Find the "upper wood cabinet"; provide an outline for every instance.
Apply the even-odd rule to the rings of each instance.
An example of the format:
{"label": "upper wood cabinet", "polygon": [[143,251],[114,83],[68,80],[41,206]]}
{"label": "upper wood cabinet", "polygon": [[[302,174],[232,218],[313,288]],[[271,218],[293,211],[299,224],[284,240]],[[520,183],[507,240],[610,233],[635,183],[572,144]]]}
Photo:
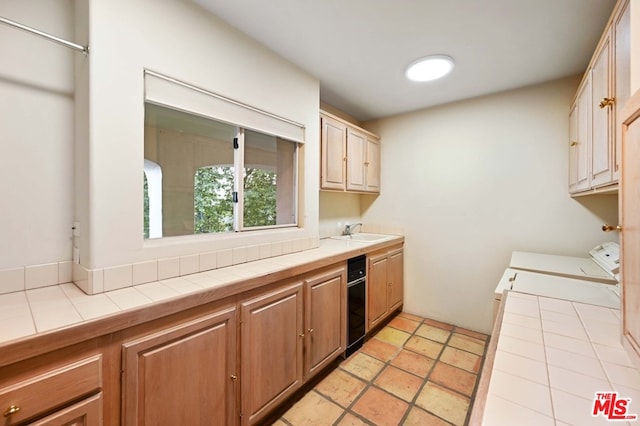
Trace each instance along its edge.
{"label": "upper wood cabinet", "polygon": [[321,190],[335,190],[368,193],[380,193],[380,141],[377,136],[327,113],[322,113],[320,118],[321,122]]}
{"label": "upper wood cabinet", "polygon": [[569,192],[573,194],[600,191],[604,188],[616,190],[619,174],[621,137],[620,132],[620,110],[629,98],[630,76],[630,65],[629,0],[620,0],[616,5],[578,90],[575,101],[570,110]]}

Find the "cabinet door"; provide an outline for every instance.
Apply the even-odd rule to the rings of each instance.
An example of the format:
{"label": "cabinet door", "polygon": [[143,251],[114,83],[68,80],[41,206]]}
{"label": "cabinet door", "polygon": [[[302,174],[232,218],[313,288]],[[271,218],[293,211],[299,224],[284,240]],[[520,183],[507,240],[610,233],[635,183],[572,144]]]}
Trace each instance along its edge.
{"label": "cabinet door", "polygon": [[386,254],[374,256],[368,259],[367,286],[367,331],[376,326],[384,317],[387,312],[388,302],[387,303],[388,291],[388,277],[389,261]]}
{"label": "cabinet door", "polygon": [[578,117],[577,120],[577,132],[576,159],[576,182],[575,187],[576,191],[585,190],[590,187],[589,158],[589,154],[591,143],[591,80],[590,74],[587,74],[587,78],[578,95],[577,100]]}
{"label": "cabinet door", "polygon": [[31,426],[100,426],[103,424],[102,419],[102,393],[81,401],[71,406],[56,412],[36,422],[30,423]]}
{"label": "cabinet door", "polygon": [[346,349],[346,269],[342,267],[305,279],[305,343],[305,380],[328,364]]}
{"label": "cabinet door", "polygon": [[346,151],[347,129],[346,125],[336,120],[322,116],[321,119],[321,189],[335,189],[344,190],[346,179]]}
{"label": "cabinet door", "polygon": [[388,272],[389,276],[389,311],[393,311],[400,307],[403,303],[403,251],[401,250],[390,252],[389,257],[389,268]]}
{"label": "cabinet door", "polygon": [[612,151],[611,144],[612,138],[611,123],[613,105],[606,101],[612,97],[609,85],[610,47],[610,37],[606,37],[598,54],[591,70],[592,82],[592,132],[591,167],[591,188],[611,183],[612,177],[612,168],[613,164],[611,155]]}
{"label": "cabinet door", "polygon": [[366,137],[366,160],[365,164],[366,168],[366,186],[365,190],[369,192],[380,192],[380,140],[369,136]]}
{"label": "cabinet door", "polygon": [[255,424],[274,407],[285,399],[301,386],[303,378],[303,286],[300,282],[245,302],[241,304],[241,369],[242,373],[241,384],[241,419],[243,425]]}
{"label": "cabinet door", "polygon": [[364,134],[354,129],[348,128],[347,131],[347,190],[356,191],[365,191],[366,187],[366,172],[365,168],[366,156],[366,138]]}
{"label": "cabinet door", "polygon": [[569,192],[572,193],[576,191],[578,175],[577,165],[578,161],[578,109],[577,103],[575,103],[570,110],[569,119]]}
{"label": "cabinet door", "polygon": [[615,87],[615,97],[614,112],[615,132],[613,180],[617,181],[620,173],[622,134],[622,109],[630,97],[630,9],[628,1],[616,18],[613,24],[613,32],[614,54],[613,83]]}
{"label": "cabinet door", "polygon": [[123,425],[209,425],[215,423],[232,425],[237,423],[235,407],[236,339],[235,306],[123,344]]}
{"label": "cabinet door", "polygon": [[623,124],[623,149],[624,155],[622,159],[620,198],[620,214],[622,230],[620,237],[621,249],[621,266],[623,333],[625,346],[639,363],[635,364],[640,366],[640,191],[640,165],[637,160],[640,156],[640,90],[632,96],[624,110],[625,120]]}

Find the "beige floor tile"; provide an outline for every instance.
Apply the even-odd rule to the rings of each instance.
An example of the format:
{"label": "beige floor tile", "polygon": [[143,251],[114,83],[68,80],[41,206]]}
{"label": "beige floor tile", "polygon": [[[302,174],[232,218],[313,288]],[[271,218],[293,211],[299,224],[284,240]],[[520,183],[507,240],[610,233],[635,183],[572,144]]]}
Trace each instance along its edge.
{"label": "beige floor tile", "polygon": [[423,383],[423,379],[392,366],[387,366],[376,379],[374,384],[394,395],[408,402],[411,402],[419,390]]}
{"label": "beige floor tile", "polygon": [[415,333],[416,335],[432,340],[442,343],[447,342],[451,333],[449,331],[426,324],[422,324]]}
{"label": "beige floor tile", "polygon": [[469,399],[452,391],[433,383],[428,382],[425,386],[416,400],[416,404],[422,408],[449,422],[457,426],[463,426],[469,406]]}
{"label": "beige floor tile", "polygon": [[441,344],[434,341],[417,336],[412,336],[407,342],[404,347],[405,348],[423,355],[433,359],[437,359],[444,346]]}
{"label": "beige floor tile", "polygon": [[343,412],[342,408],[313,391],[310,391],[290,409],[284,414],[283,418],[294,426],[311,425],[315,425],[319,426],[326,425],[332,425],[340,416]]}
{"label": "beige floor tile", "polygon": [[430,319],[426,319],[425,318],[424,323],[430,325],[450,331],[456,328],[452,325],[438,321]]}
{"label": "beige floor tile", "polygon": [[400,347],[408,340],[411,335],[409,333],[387,326],[386,326],[374,336],[378,339],[396,346]]}
{"label": "beige floor tile", "polygon": [[446,347],[443,352],[440,360],[446,363],[476,374],[479,372],[481,363],[482,357],[453,347]]}
{"label": "beige floor tile", "polygon": [[437,362],[429,377],[429,380],[468,396],[471,396],[475,387],[477,376],[474,374],[442,362]]}
{"label": "beige floor tile", "polygon": [[363,353],[355,353],[351,357],[341,364],[341,368],[365,380],[370,381],[380,372],[385,365],[383,362]]}
{"label": "beige floor tile", "polygon": [[369,421],[378,426],[398,426],[408,407],[407,403],[375,387],[370,387],[364,394],[354,405],[352,410],[362,416]]}
{"label": "beige floor tile", "polygon": [[402,312],[397,316],[404,318],[405,318],[416,321],[421,322],[425,319],[422,317],[407,313],[403,312]]}
{"label": "beige floor tile", "polygon": [[449,423],[417,407],[413,407],[407,417],[403,423],[403,426],[450,426]]}
{"label": "beige floor tile", "polygon": [[374,337],[366,342],[363,346],[360,351],[376,358],[380,360],[385,362],[390,360],[401,350],[398,346],[385,342]]}
{"label": "beige floor tile", "polygon": [[485,347],[485,342],[476,338],[461,334],[453,333],[449,342],[448,341],[448,345],[479,355],[483,355]]}
{"label": "beige floor tile", "polygon": [[409,333],[413,333],[417,329],[421,322],[408,318],[400,316],[396,316],[394,319],[389,322],[389,326]]}
{"label": "beige floor tile", "polygon": [[479,333],[474,331],[459,327],[455,327],[455,332],[458,333],[466,335],[480,340],[487,341],[489,336],[485,334]]}
{"label": "beige floor tile", "polygon": [[406,350],[402,350],[391,362],[392,365],[424,378],[428,375],[435,362],[434,360],[419,354]]}
{"label": "beige floor tile", "polygon": [[337,425],[338,426],[371,426],[367,423],[358,417],[350,413],[347,413],[340,421]]}
{"label": "beige floor tile", "polygon": [[340,369],[336,369],[320,382],[314,389],[341,406],[346,408],[353,402],[366,386],[366,383]]}

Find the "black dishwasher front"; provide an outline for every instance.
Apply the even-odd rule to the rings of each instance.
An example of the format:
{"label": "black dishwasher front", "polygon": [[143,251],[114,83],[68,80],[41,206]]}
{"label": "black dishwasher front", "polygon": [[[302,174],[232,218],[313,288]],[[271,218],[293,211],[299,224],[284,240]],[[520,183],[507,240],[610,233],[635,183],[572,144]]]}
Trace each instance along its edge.
{"label": "black dishwasher front", "polygon": [[348,331],[348,342],[346,352],[347,357],[361,347],[364,341],[366,320],[366,256],[362,255],[348,260],[347,265],[347,275],[348,279],[347,286]]}

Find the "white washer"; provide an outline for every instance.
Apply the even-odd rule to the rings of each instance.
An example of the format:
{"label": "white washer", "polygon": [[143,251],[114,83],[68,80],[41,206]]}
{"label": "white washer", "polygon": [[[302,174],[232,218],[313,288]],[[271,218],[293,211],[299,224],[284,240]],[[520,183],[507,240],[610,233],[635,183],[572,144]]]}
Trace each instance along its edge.
{"label": "white washer", "polygon": [[617,284],[619,280],[619,244],[612,242],[608,242],[596,247],[589,252],[589,257],[573,257],[516,251],[512,252],[510,268],[553,275],[611,284]]}
{"label": "white washer", "polygon": [[560,256],[523,252],[513,252],[510,267],[506,269],[494,292],[494,322],[504,290],[509,290],[549,297],[620,309],[620,297],[618,280],[619,276],[619,246],[615,243],[606,243],[590,251],[590,258]]}

